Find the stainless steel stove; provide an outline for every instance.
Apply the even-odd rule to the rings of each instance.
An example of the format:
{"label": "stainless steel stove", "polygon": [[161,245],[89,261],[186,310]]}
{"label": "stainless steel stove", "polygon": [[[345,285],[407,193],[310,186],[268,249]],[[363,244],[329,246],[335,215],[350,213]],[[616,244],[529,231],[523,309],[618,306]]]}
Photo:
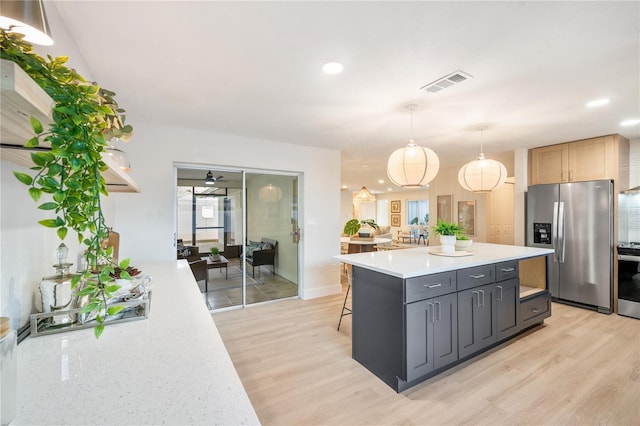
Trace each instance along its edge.
{"label": "stainless steel stove", "polygon": [[618,314],[628,316],[640,319],[640,242],[621,242],[618,246]]}

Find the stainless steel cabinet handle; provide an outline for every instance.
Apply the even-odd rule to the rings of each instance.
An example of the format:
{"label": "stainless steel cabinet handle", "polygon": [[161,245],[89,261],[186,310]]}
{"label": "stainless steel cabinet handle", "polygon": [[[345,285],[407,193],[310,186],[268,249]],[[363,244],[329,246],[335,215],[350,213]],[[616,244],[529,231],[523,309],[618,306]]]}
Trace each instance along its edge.
{"label": "stainless steel cabinet handle", "polygon": [[501,271],[504,272],[511,272],[515,271],[515,268],[509,267],[511,268],[501,268]]}
{"label": "stainless steel cabinet handle", "polygon": [[441,283],[437,283],[437,284],[430,285],[428,284],[424,284],[424,287],[432,288],[441,287],[442,285]]}
{"label": "stainless steel cabinet handle", "polygon": [[[479,290],[479,292],[482,296],[482,304],[481,306],[484,307],[485,305],[485,299],[484,294],[486,293],[482,290]],[[480,301],[479,304],[480,305]]]}
{"label": "stainless steel cabinet handle", "polygon": [[[472,291],[472,306],[480,308],[480,299],[479,292],[477,291]],[[477,295],[477,300],[478,304],[476,305],[475,306],[474,297],[475,299]]]}
{"label": "stainless steel cabinet handle", "polygon": [[502,301],[503,299],[503,287],[501,286],[497,286],[497,288],[499,291],[499,297],[497,299],[498,301]]}
{"label": "stainless steel cabinet handle", "polygon": [[470,277],[476,279],[483,278],[486,276],[483,274],[478,274],[476,275],[470,275]]}
{"label": "stainless steel cabinet handle", "polygon": [[439,321],[440,319],[440,302],[436,301],[433,303],[435,303],[436,311],[435,316],[435,320]]}
{"label": "stainless steel cabinet handle", "polygon": [[434,305],[431,303],[427,303],[428,306],[430,306],[429,313],[430,311],[430,316],[431,318],[427,321],[434,322],[435,318],[434,317]]}

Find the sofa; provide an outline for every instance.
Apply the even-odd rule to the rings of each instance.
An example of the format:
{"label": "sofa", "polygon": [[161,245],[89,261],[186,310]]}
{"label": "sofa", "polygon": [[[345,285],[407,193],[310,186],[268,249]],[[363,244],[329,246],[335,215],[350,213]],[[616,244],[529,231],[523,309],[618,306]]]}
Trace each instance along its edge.
{"label": "sofa", "polygon": [[[392,233],[391,228],[390,226],[379,226],[377,230],[376,228],[373,233],[373,237],[376,238],[387,238],[393,241],[393,237]],[[390,241],[387,243],[378,244],[377,246],[381,247],[390,246],[392,245],[392,241]]]}
{"label": "sofa", "polygon": [[253,241],[249,241],[245,257],[246,261],[252,268],[253,277],[255,277],[255,266],[259,267],[265,265],[271,265],[273,269],[273,273],[275,276],[275,258],[277,247],[277,241],[267,238],[262,238],[260,242]]}

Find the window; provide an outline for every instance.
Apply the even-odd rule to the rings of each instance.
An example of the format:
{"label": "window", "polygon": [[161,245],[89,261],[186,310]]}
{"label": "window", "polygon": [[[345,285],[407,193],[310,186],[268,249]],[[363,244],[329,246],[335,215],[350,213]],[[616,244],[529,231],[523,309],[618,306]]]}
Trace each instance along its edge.
{"label": "window", "polygon": [[428,224],[429,218],[429,204],[428,200],[407,200],[407,223],[411,225],[424,225]]}

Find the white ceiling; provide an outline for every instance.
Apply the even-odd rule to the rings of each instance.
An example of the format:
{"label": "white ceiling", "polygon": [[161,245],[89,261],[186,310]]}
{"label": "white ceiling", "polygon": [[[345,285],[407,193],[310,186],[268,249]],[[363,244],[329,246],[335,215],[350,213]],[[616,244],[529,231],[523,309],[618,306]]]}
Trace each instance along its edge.
{"label": "white ceiling", "polygon": [[[356,189],[365,184],[373,191],[385,191],[391,184],[378,184],[377,179],[386,179],[386,160],[393,150],[405,145],[409,137],[439,153],[442,167],[473,160],[479,151],[478,126],[485,125],[484,150],[488,156],[517,148],[527,148],[615,133],[631,138],[640,137],[640,125],[620,127],[623,119],[640,118],[640,2],[355,2],[53,1],[98,83],[117,92],[118,103],[127,109],[127,122],[150,121],[297,144],[338,149],[342,152],[342,183]],[[419,88],[458,69],[475,78],[436,94],[428,94]],[[327,61],[341,61],[346,68],[340,76],[323,75],[320,67]],[[586,102],[603,97],[612,99],[609,105],[595,109],[585,108]],[[413,130],[405,104],[416,103]]]}

